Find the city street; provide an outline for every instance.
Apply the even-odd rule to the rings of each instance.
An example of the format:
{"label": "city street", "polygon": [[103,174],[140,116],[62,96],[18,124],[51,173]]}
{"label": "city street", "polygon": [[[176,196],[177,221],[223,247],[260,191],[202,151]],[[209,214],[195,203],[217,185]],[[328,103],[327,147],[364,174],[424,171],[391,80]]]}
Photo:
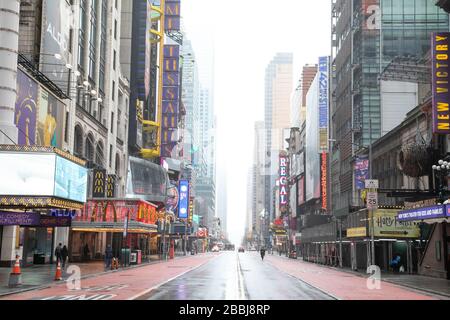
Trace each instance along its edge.
{"label": "city street", "polygon": [[156,290],[140,298],[154,300],[200,300],[328,300],[333,298],[317,289],[301,281],[293,279],[289,275],[279,271],[269,263],[263,262],[258,255],[251,252],[246,253],[226,252],[199,268],[176,279],[160,287]]}
{"label": "city street", "polygon": [[240,253],[229,251],[220,253],[211,253],[195,256],[189,256],[169,261],[96,276],[81,280],[81,290],[71,290],[66,283],[57,283],[46,288],[6,296],[1,299],[10,300],[434,300],[449,300],[443,296],[438,296],[382,281],[380,289],[368,289],[367,278],[346,272],[297,260],[289,259],[275,255],[267,255],[262,262],[258,252]]}

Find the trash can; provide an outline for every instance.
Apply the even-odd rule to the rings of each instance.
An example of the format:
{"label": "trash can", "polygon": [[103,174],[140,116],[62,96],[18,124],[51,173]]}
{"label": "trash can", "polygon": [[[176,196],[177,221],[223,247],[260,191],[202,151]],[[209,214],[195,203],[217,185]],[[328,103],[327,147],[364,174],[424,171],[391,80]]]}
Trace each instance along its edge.
{"label": "trash can", "polygon": [[122,266],[126,266],[130,265],[131,254],[131,250],[128,248],[122,248],[121,251],[121,264]]}

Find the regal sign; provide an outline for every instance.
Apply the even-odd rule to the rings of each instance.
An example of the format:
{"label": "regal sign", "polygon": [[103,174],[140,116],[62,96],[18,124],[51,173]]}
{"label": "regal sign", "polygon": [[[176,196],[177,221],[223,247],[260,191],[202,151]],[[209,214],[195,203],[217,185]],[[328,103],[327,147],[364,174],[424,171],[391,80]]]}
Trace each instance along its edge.
{"label": "regal sign", "polygon": [[450,54],[449,50],[450,40],[449,42],[450,32],[440,32],[432,34],[432,107],[433,129],[433,133],[440,134],[450,134],[450,95],[449,91],[450,71]]}
{"label": "regal sign", "polygon": [[287,209],[289,198],[288,191],[289,187],[288,182],[288,157],[284,155],[280,154],[279,161],[279,196],[279,201],[280,209],[281,213],[286,213],[288,208]]}

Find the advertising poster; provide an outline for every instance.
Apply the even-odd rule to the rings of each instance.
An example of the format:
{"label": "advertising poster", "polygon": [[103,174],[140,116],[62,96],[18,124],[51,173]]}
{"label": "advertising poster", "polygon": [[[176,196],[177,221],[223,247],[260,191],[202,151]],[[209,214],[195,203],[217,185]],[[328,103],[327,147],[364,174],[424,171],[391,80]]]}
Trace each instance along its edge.
{"label": "advertising poster", "polygon": [[374,218],[375,220],[374,234],[376,237],[409,238],[419,238],[420,234],[419,222],[405,221],[400,221],[397,216],[399,211],[395,210],[380,209],[375,212]]}
{"label": "advertising poster", "polygon": [[[41,71],[60,88],[67,93],[69,77],[69,71],[66,66],[70,63],[69,59],[70,31],[73,18],[71,8],[67,1],[55,0],[44,0],[42,3],[42,35],[41,48],[42,58]],[[55,57],[56,53],[59,57]]]}
{"label": "advertising poster", "polygon": [[15,116],[14,118],[15,124],[18,129],[18,145],[36,145],[36,134],[37,110],[38,84],[18,68],[17,77],[17,95],[15,109]]}
{"label": "advertising poster", "polygon": [[42,146],[53,146],[62,149],[64,128],[65,105],[58,100],[58,99],[48,92],[41,88],[40,93],[38,110],[37,137],[36,144]]}
{"label": "advertising poster", "polygon": [[357,190],[361,190],[365,189],[365,180],[369,178],[369,160],[367,156],[357,156],[356,159],[354,167],[355,173],[355,182],[356,188]]}

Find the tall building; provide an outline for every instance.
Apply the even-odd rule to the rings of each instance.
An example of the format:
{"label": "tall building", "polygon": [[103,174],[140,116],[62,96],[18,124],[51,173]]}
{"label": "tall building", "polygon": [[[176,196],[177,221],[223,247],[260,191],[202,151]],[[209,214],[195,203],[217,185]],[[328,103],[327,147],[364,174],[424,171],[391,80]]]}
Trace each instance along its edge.
{"label": "tall building", "polygon": [[201,157],[199,156],[200,146],[200,124],[198,120],[199,118],[199,105],[200,85],[198,73],[198,67],[196,63],[194,50],[193,50],[191,41],[185,38],[183,42],[182,51],[183,60],[182,93],[182,100],[186,110],[185,128],[186,127],[184,146],[184,160],[192,164],[194,168],[199,166]]}
{"label": "tall building", "polygon": [[[332,0],[332,61],[333,69],[331,117],[333,121],[331,125],[331,138],[336,141],[333,146],[331,173],[332,207],[335,215],[340,216],[347,214],[361,203],[359,192],[355,187],[352,161],[355,154],[401,122],[408,111],[417,105],[417,86],[413,84],[398,84],[395,78],[388,78],[392,83],[377,80],[380,74],[385,76],[389,66],[399,62],[395,59],[403,59],[420,64],[420,60],[430,48],[430,34],[434,31],[448,31],[448,15],[437,7],[433,1],[421,0],[410,1],[396,0]],[[409,101],[400,110],[395,103],[400,99]],[[397,86],[397,90],[392,90],[393,86]]]}
{"label": "tall building", "polygon": [[[10,65],[7,70],[17,70],[14,113],[13,122],[17,131],[16,137],[9,134],[17,145],[25,150],[27,146],[56,147],[62,151],[69,163],[82,163],[85,159],[88,173],[86,194],[88,199],[93,197],[93,170],[100,169],[107,175],[110,194],[103,188],[104,196],[124,198],[128,163],[127,130],[128,118],[129,83],[122,75],[119,60],[120,36],[120,17],[121,3],[103,0],[93,1],[25,0],[20,2],[20,26],[18,30],[18,58],[5,59]],[[35,248],[41,248],[44,256],[43,262],[48,263],[53,260],[54,245],[60,242],[70,247],[76,236],[69,237],[69,229],[57,225],[51,232],[45,227],[30,228],[25,226],[20,228],[0,226],[1,241],[0,250],[0,264],[10,264],[18,251],[24,266],[37,263],[34,258]],[[69,201],[75,198],[68,189],[61,208],[50,206],[36,210],[40,217],[51,214],[50,210],[80,208]],[[5,107],[0,115],[1,120],[11,120]],[[93,228],[83,234],[87,238],[98,233]],[[69,175],[76,171],[60,169],[58,174]],[[103,241],[97,250],[103,251],[106,245]],[[75,201],[84,202],[83,193]],[[7,88],[12,84],[2,83],[1,88]],[[2,93],[0,99],[12,97]],[[0,124],[2,131],[11,132]],[[13,5],[7,11],[13,12]],[[16,244],[15,238],[22,240]]]}
{"label": "tall building", "polygon": [[265,153],[266,157],[265,161],[266,165],[265,180],[264,184],[265,188],[265,208],[269,214],[265,217],[267,226],[275,219],[274,192],[276,176],[278,172],[278,159],[279,151],[285,149],[286,145],[284,140],[285,134],[289,129],[291,124],[290,117],[291,106],[290,99],[293,87],[293,55],[290,53],[278,53],[269,64],[266,69],[265,80],[265,119],[264,119],[266,135],[266,149]]}
{"label": "tall building", "polygon": [[302,73],[297,86],[294,91],[292,96],[291,119],[291,126],[299,128],[305,119],[306,108],[306,97],[309,89],[314,79],[317,72],[317,65],[305,65],[302,69]]}

